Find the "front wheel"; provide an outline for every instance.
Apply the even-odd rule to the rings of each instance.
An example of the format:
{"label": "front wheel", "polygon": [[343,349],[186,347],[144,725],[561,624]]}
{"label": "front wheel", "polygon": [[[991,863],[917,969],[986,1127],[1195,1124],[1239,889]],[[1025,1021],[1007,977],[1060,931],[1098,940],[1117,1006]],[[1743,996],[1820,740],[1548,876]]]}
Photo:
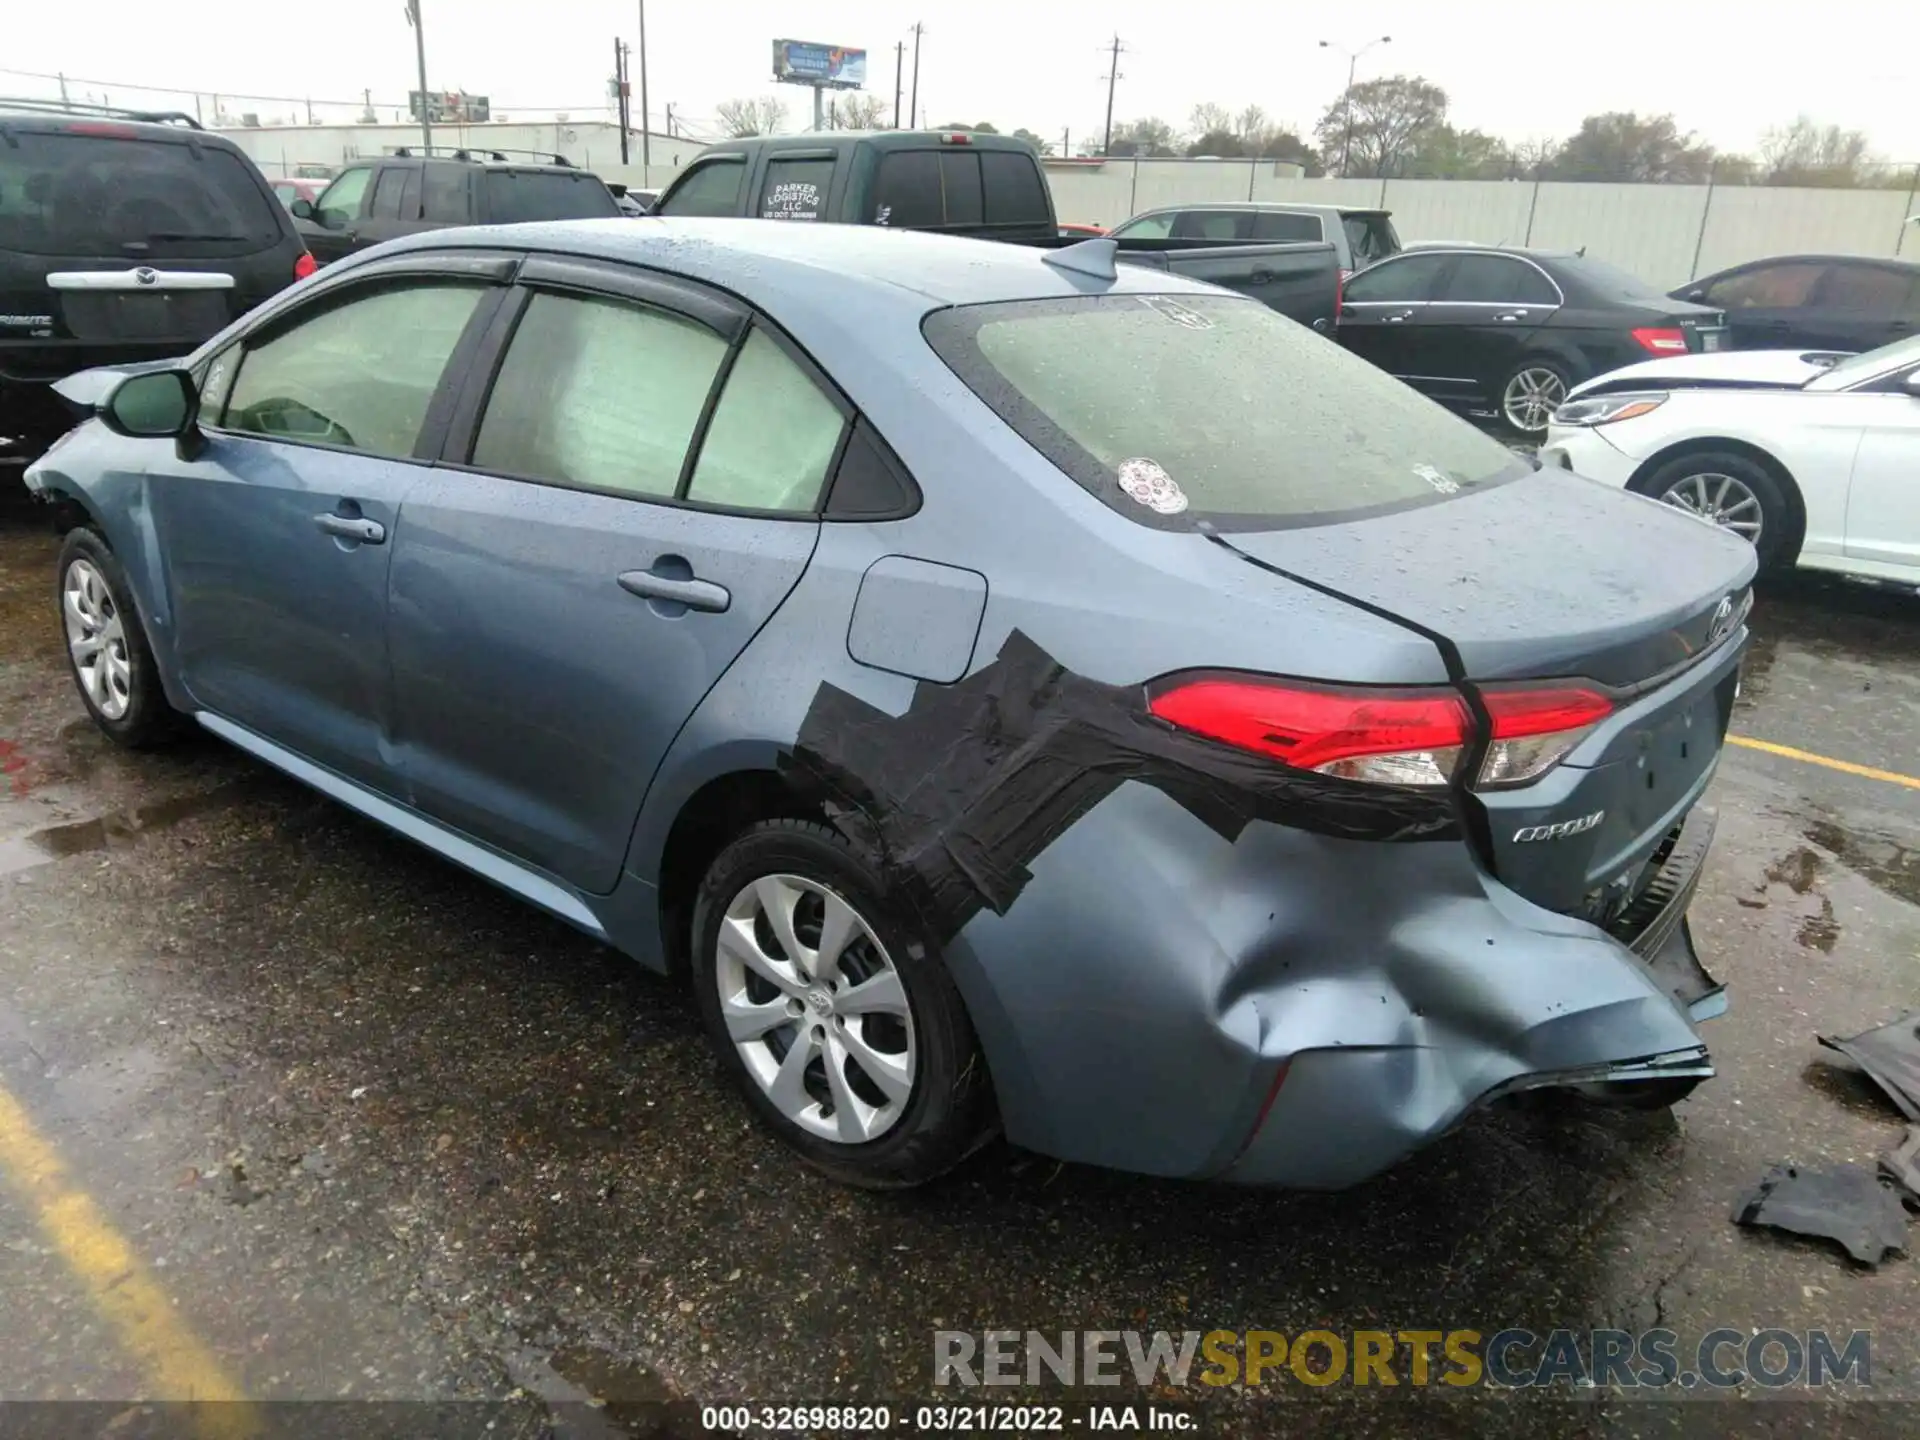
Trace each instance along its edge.
{"label": "front wheel", "polygon": [[888,904],[884,883],[836,830],[811,822],[786,818],[761,823],[730,844],[713,862],[701,886],[693,915],[693,977],[702,1018],[724,1066],[737,1077],[759,1119],[807,1161],[839,1181],[869,1188],[904,1188],[932,1179],[964,1159],[993,1133],[993,1107],[979,1047],[960,996],[935,949],[910,918]]}
{"label": "front wheel", "polygon": [[146,748],[172,738],[180,729],[181,718],[168,701],[123,568],[103,538],[91,529],[79,528],[68,534],[58,557],[56,590],[71,671],[82,699],[97,726],[116,743],[131,749]]}
{"label": "front wheel", "polygon": [[1535,357],[1524,361],[1505,377],[1499,389],[1499,406],[1501,419],[1508,429],[1523,437],[1536,440],[1544,437],[1553,414],[1565,400],[1570,386],[1569,374],[1559,362]]}
{"label": "front wheel", "polygon": [[1669,461],[1633,482],[1632,489],[1707,521],[1753,544],[1762,570],[1779,569],[1790,563],[1791,545],[1789,506],[1779,481],[1767,467],[1749,456],[1730,452],[1698,452]]}

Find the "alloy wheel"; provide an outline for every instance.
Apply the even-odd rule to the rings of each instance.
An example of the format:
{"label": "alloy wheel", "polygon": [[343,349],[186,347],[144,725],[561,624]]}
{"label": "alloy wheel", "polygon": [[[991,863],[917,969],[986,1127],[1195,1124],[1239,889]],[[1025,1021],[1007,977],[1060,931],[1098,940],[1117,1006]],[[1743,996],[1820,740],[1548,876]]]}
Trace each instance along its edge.
{"label": "alloy wheel", "polygon": [[811,1134],[848,1145],[874,1141],[898,1123],[911,1098],[917,1073],[913,1012],[899,973],[873,928],[846,899],[817,881],[789,873],[758,877],[735,895],[719,925],[714,971],[722,1019],[747,1071],[785,1119]]}
{"label": "alloy wheel", "polygon": [[85,559],[74,559],[68,567],[63,588],[63,615],[70,654],[81,684],[94,708],[108,721],[123,718],[131,703],[132,670],[123,621],[107,582],[95,565]]}
{"label": "alloy wheel", "polygon": [[1505,418],[1515,429],[1531,434],[1545,431],[1554,412],[1566,399],[1566,384],[1559,374],[1547,367],[1532,367],[1518,371],[1508,383],[1502,397],[1502,411]]}
{"label": "alloy wheel", "polygon": [[1677,481],[1660,497],[1664,503],[1708,521],[1757,545],[1764,530],[1764,508],[1752,489],[1738,477],[1710,472],[1687,476]]}

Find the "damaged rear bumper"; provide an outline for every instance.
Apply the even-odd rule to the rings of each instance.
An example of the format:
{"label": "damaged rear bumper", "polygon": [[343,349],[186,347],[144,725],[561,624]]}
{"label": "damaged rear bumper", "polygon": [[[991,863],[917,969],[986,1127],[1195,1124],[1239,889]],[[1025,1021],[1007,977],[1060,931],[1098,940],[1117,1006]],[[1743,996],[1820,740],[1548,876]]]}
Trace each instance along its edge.
{"label": "damaged rear bumper", "polygon": [[1304,1188],[1344,1188],[1390,1167],[1496,1097],[1519,1090],[1711,1075],[1711,1062],[1693,1025],[1725,1009],[1725,995],[1701,965],[1685,918],[1713,835],[1713,812],[1697,806],[1675,835],[1642,894],[1606,928],[1534,905],[1483,871],[1464,842],[1367,844],[1255,823],[1229,843],[1164,796],[1137,784],[1111,794],[1033,864],[1033,881],[1009,915],[978,915],[948,954],[986,1047],[1010,1140],[1063,1158],[1152,1173]]}

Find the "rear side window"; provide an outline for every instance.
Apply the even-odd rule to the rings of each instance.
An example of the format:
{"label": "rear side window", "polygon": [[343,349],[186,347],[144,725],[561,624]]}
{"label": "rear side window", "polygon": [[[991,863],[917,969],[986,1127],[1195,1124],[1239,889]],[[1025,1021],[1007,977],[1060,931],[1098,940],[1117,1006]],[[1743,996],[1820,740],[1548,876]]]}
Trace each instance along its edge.
{"label": "rear side window", "polygon": [[1253,217],[1252,239],[1259,241],[1286,242],[1318,242],[1325,239],[1321,219],[1316,215],[1285,212],[1260,212]]}
{"label": "rear side window", "polygon": [[945,212],[938,151],[891,151],[881,156],[872,203],[873,223],[908,228],[935,228],[944,223]]}
{"label": "rear side window", "polygon": [[1194,210],[1181,212],[1175,220],[1170,233],[1173,239],[1228,240],[1245,240],[1250,236],[1252,215],[1247,212]]}
{"label": "rear side window", "polygon": [[585,173],[522,171],[489,171],[485,175],[489,222],[496,224],[616,216],[620,213],[611,193],[597,176]]}
{"label": "rear side window", "polygon": [[417,166],[388,166],[381,170],[377,181],[371,211],[372,217],[404,221],[417,220],[420,215],[421,174]]}
{"label": "rear side window", "polygon": [[742,159],[708,161],[692,168],[663,200],[656,212],[663,215],[696,216],[731,216],[737,214],[747,167]]}
{"label": "rear side window", "polygon": [[[442,372],[486,287],[439,283],[385,289],[333,306],[246,350],[227,399],[223,426],[242,433],[335,446],[396,458],[411,456]],[[209,374],[209,388],[217,391],[223,382]]]}
{"label": "rear side window", "polygon": [[1043,175],[1037,162],[1021,152],[987,150],[979,154],[984,193],[985,222],[990,225],[1032,224],[1045,227],[1051,220],[1051,209]]}
{"label": "rear side window", "polygon": [[463,224],[469,219],[468,196],[470,173],[462,168],[450,165],[430,165],[425,168],[423,192],[424,217],[427,221],[450,224]]}
{"label": "rear side window", "polygon": [[728,507],[790,512],[813,512],[846,423],[838,407],[763,329],[752,330],[731,369],[703,442],[686,498]]}
{"label": "rear side window", "polygon": [[1559,302],[1558,290],[1537,268],[1518,260],[1500,255],[1462,255],[1439,298],[1447,301],[1489,304],[1518,304],[1556,306]]}
{"label": "rear side window", "polygon": [[145,241],[154,257],[197,253],[242,255],[279,243],[286,234],[282,210],[248,160],[220,146],[203,142],[195,149],[184,142],[40,132],[15,127],[0,146],[0,248],[41,255],[118,255],[128,241]]}
{"label": "rear side window", "polygon": [[832,158],[774,159],[767,165],[758,213],[761,218],[812,221],[821,219],[834,169]]}
{"label": "rear side window", "polygon": [[1356,276],[1345,287],[1346,304],[1387,303],[1425,300],[1430,298],[1435,283],[1454,257],[1436,253],[1409,256],[1379,265]]}
{"label": "rear side window", "polygon": [[1820,293],[1820,306],[1847,313],[1883,317],[1899,316],[1907,307],[1908,294],[1916,285],[1916,275],[1871,266],[1837,265],[1830,269],[1826,285]]}
{"label": "rear side window", "polygon": [[1359,215],[1351,214],[1342,216],[1342,222],[1354,263],[1357,267],[1372,264],[1401,252],[1401,244],[1388,216],[1380,215]]}
{"label": "rear side window", "polygon": [[697,425],[728,347],[715,333],[679,317],[627,303],[541,293],[533,297],[516,330],[490,394],[471,463],[478,468],[565,485],[641,497],[673,496]]}
{"label": "rear side window", "polygon": [[1825,268],[1817,263],[1789,263],[1759,267],[1716,281],[1706,292],[1707,303],[1723,309],[1788,308],[1806,305]]}
{"label": "rear side window", "polygon": [[1201,518],[1225,528],[1266,529],[1342,519],[1438,502],[1452,493],[1526,475],[1527,465],[1501,444],[1452,416],[1394,378],[1252,300],[1238,297],[1109,295],[957,307],[935,312],[924,323],[931,346],[999,417],[1063,472],[1111,507],[1142,524],[1188,530]]}

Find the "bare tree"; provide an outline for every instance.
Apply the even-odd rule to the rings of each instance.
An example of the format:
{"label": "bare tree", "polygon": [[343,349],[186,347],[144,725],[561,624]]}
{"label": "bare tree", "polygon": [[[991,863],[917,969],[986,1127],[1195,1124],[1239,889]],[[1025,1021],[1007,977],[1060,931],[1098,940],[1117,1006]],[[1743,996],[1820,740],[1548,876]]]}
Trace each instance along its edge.
{"label": "bare tree", "polygon": [[1844,188],[1865,187],[1879,181],[1886,166],[1870,153],[1869,139],[1863,132],[1834,125],[1820,126],[1804,114],[1788,126],[1768,131],[1760,148],[1760,166],[1766,185]]}
{"label": "bare tree", "polygon": [[891,107],[877,95],[850,93],[835,97],[835,128],[846,130],[869,130],[881,128]]}
{"label": "bare tree", "polygon": [[1197,136],[1212,133],[1234,133],[1233,115],[1224,107],[1210,101],[1195,106],[1190,116],[1190,130]]}
{"label": "bare tree", "polygon": [[716,107],[716,114],[728,138],[739,138],[776,133],[786,119],[786,103],[773,95],[733,99],[721,102]]}

